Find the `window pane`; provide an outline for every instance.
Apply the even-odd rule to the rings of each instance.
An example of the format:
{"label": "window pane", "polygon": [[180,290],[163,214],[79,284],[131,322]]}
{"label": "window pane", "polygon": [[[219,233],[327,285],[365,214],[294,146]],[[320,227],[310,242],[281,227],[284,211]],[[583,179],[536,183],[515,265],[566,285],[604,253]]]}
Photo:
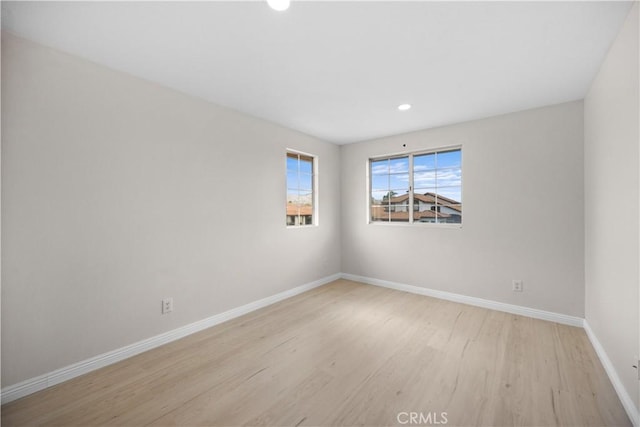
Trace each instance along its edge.
{"label": "window pane", "polygon": [[394,203],[396,204],[401,203],[408,204],[409,200],[409,196],[408,192],[403,192],[403,190],[392,190],[387,193],[387,199],[390,203]]}
{"label": "window pane", "polygon": [[408,173],[409,169],[409,157],[402,157],[400,158],[389,159],[389,173]]}
{"label": "window pane", "polygon": [[298,180],[298,172],[296,171],[287,171],[287,186],[291,188],[298,188],[299,185]]}
{"label": "window pane", "polygon": [[459,149],[449,151],[441,152],[437,152],[437,165],[438,169],[442,168],[457,167],[461,167],[461,152],[462,151]]}
{"label": "window pane", "polygon": [[372,221],[389,221],[389,217],[388,206],[378,205],[372,205],[370,209],[371,222]]}
{"label": "window pane", "polygon": [[371,203],[374,204],[383,204],[384,202],[388,202],[388,191],[373,191],[371,194]]}
{"label": "window pane", "polygon": [[435,222],[436,217],[435,212],[436,204],[435,189],[429,188],[423,188],[414,190],[414,206],[413,204],[414,218],[414,222]]}
{"label": "window pane", "polygon": [[414,204],[418,205],[422,207],[430,208],[430,206],[435,205],[435,189],[417,189],[413,192],[414,196]]}
{"label": "window pane", "polygon": [[460,204],[439,204],[440,209],[440,213],[444,214],[461,215],[462,213],[462,205]]}
{"label": "window pane", "polygon": [[437,183],[438,188],[456,186],[461,186],[462,171],[460,167],[452,167],[448,168],[438,169],[436,173]]}
{"label": "window pane", "polygon": [[439,203],[456,204],[460,204],[462,201],[461,186],[453,186],[451,187],[438,187],[438,192]]}
{"label": "window pane", "polygon": [[409,190],[409,174],[407,173],[405,174],[395,174],[389,175],[389,186],[388,188],[397,190],[401,190],[401,194]]}
{"label": "window pane", "polygon": [[299,207],[299,211],[300,215],[307,216],[312,216],[313,213],[311,205],[300,205]]}
{"label": "window pane", "polygon": [[458,224],[462,222],[461,187],[446,187],[439,190],[439,194],[437,200],[437,223],[449,223]]}
{"label": "window pane", "polygon": [[421,187],[436,187],[436,170],[422,170],[420,171],[414,171],[414,185],[416,188]]}
{"label": "window pane", "polygon": [[372,175],[371,180],[371,187],[372,191],[383,190],[385,190],[389,188],[389,179],[388,175]]}
{"label": "window pane", "polygon": [[428,154],[422,154],[413,158],[413,169],[414,173],[419,172],[430,170],[434,170],[436,167],[436,153],[432,153]]}
{"label": "window pane", "polygon": [[460,213],[449,213],[439,212],[441,213],[437,213],[437,223],[443,223],[460,224],[462,221],[462,214]]}
{"label": "window pane", "polygon": [[385,160],[381,160],[371,161],[371,171],[372,175],[379,174],[388,175],[389,171],[389,163],[388,159],[383,159]]}
{"label": "window pane", "polygon": [[409,211],[409,207],[408,203],[393,203],[393,202],[389,204],[389,211],[397,213],[401,212],[405,212],[405,213]]}
{"label": "window pane", "polygon": [[296,205],[296,206],[300,204],[301,199],[299,195],[297,190],[288,190],[287,195],[287,205]]}
{"label": "window pane", "polygon": [[437,219],[436,218],[437,213],[435,211],[429,210],[421,210],[417,212],[414,212],[414,222],[425,223],[435,223]]}
{"label": "window pane", "polygon": [[297,156],[293,157],[289,155],[287,157],[287,171],[290,172],[296,172],[297,174],[298,168],[298,163]]}
{"label": "window pane", "polygon": [[306,160],[300,160],[300,171],[301,173],[312,174],[312,161]]}
{"label": "window pane", "polygon": [[298,202],[301,206],[302,205],[312,206],[313,200],[313,196],[311,192],[306,192],[301,190],[299,193],[299,197]]}
{"label": "window pane", "polygon": [[309,174],[304,173],[300,173],[299,176],[298,181],[298,185],[301,190],[303,190],[307,192],[311,192],[312,190],[313,176]]}
{"label": "window pane", "polygon": [[408,192],[409,186],[409,157],[404,157],[370,161],[371,172],[370,215],[371,221],[408,221],[410,207],[408,202],[409,196]]}
{"label": "window pane", "polygon": [[429,170],[435,169],[436,165],[436,153],[431,153],[429,154],[419,155],[414,157],[414,172]]}
{"label": "window pane", "polygon": [[435,187],[426,187],[424,188],[416,188],[413,193],[414,193],[414,200],[418,199],[423,202],[428,203],[435,203],[436,190]]}
{"label": "window pane", "polygon": [[389,217],[392,222],[409,222],[409,208],[408,204],[396,204],[389,207]]}

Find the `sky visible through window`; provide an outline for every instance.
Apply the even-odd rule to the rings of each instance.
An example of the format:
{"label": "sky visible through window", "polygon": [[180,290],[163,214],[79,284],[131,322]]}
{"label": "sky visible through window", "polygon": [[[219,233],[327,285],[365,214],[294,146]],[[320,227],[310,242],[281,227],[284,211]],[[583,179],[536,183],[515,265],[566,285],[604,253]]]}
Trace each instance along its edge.
{"label": "sky visible through window", "polygon": [[[287,157],[287,177],[288,195],[289,201],[304,204],[304,202],[311,202],[310,198],[312,194],[312,183],[313,179],[312,170],[312,161],[291,157]],[[308,198],[310,200],[304,200]]]}

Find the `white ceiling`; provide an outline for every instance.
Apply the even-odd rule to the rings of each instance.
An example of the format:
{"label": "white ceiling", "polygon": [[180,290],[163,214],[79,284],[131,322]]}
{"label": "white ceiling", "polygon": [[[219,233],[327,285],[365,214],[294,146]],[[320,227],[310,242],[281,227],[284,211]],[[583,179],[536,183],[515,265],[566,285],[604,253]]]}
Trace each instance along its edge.
{"label": "white ceiling", "polygon": [[[583,98],[631,6],[631,2],[315,2],[294,0],[288,12],[274,12],[263,2],[2,2],[2,28],[21,36],[228,107],[287,126],[331,142],[347,143],[464,121]],[[396,105],[411,102],[413,109],[399,113]]]}

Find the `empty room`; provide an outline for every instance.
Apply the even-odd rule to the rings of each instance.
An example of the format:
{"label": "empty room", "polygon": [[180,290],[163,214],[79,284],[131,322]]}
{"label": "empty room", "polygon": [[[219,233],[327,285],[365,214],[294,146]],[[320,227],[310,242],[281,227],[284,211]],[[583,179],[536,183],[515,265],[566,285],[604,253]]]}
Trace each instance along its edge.
{"label": "empty room", "polygon": [[1,422],[3,426],[640,426],[640,162],[639,5],[637,1],[345,1],[257,0],[249,1],[1,1]]}

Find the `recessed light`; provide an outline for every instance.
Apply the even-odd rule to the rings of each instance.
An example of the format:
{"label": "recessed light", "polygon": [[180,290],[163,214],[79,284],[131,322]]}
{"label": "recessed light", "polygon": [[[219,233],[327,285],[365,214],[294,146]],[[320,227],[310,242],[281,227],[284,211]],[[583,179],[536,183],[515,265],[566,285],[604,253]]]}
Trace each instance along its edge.
{"label": "recessed light", "polygon": [[411,107],[411,105],[409,104],[401,104],[396,108],[401,111],[406,111],[410,109]]}
{"label": "recessed light", "polygon": [[290,5],[290,0],[267,0],[268,5],[273,9],[277,11],[284,11],[288,9]]}

